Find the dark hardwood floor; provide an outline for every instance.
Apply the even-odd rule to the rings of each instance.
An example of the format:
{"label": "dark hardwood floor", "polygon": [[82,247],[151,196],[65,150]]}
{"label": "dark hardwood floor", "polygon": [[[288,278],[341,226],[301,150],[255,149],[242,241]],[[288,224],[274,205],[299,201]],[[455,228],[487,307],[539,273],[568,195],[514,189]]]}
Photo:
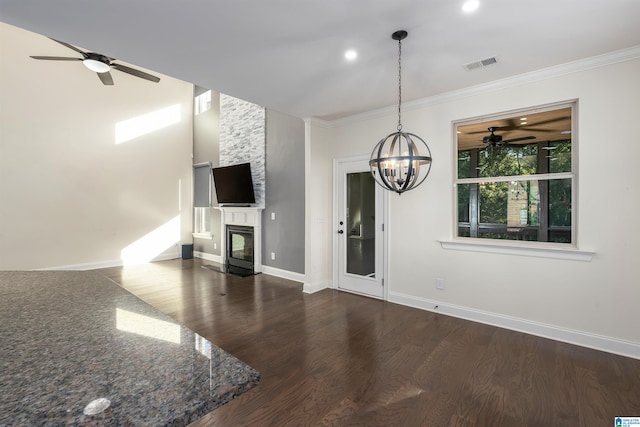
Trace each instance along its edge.
{"label": "dark hardwood floor", "polygon": [[194,423],[191,427],[214,426],[465,426],[612,426],[614,416],[640,416],[640,361],[507,330],[333,290],[325,290],[311,295],[303,294],[300,283],[262,274],[244,279],[202,268],[202,260],[172,260],[147,265],[97,270],[136,295],[258,370],[262,376],[260,385]]}

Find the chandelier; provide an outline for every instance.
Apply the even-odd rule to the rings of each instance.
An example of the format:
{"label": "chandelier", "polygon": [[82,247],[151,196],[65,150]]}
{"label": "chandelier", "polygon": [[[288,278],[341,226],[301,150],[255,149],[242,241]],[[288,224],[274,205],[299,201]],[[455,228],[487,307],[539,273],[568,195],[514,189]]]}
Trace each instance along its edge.
{"label": "chandelier", "polygon": [[398,41],[398,120],[397,131],[386,136],[377,143],[372,152],[369,163],[372,174],[377,183],[386,189],[400,194],[416,187],[422,183],[430,172],[432,160],[430,149],[424,140],[415,134],[402,131],[401,114],[402,93],[401,86],[401,43],[408,35],[407,31],[399,30],[392,34],[392,39]]}

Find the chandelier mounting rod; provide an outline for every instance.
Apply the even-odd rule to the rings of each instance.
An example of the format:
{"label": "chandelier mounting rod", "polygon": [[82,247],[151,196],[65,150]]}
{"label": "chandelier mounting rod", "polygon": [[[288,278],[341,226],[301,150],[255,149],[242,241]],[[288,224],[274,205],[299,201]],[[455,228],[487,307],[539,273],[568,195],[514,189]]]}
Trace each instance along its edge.
{"label": "chandelier mounting rod", "polygon": [[402,48],[401,44],[403,39],[404,39],[408,36],[408,32],[404,30],[400,30],[392,33],[392,39],[398,41],[398,104],[398,121],[397,130],[400,131],[402,130],[401,115],[402,91],[402,66],[401,62]]}

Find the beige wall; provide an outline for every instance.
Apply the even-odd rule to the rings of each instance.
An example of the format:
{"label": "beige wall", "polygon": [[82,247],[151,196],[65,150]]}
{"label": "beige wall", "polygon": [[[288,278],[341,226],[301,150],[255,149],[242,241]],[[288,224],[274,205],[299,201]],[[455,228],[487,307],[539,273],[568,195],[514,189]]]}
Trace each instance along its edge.
{"label": "beige wall", "polygon": [[330,128],[316,124],[311,121],[307,120],[305,124],[305,276],[304,291],[309,292],[328,287],[331,279],[331,258],[332,232],[333,228],[330,223],[332,216],[332,146],[334,139],[334,130]]}
{"label": "beige wall", "polygon": [[[157,256],[177,257],[180,243],[190,242],[191,218],[192,85],[162,75],[158,85],[114,70],[115,86],[103,86],[96,75],[77,62],[33,60],[28,55],[78,56],[74,52],[42,36],[0,23],[1,54],[0,75],[0,269],[28,269],[70,266],[77,268],[114,264]],[[123,143],[115,144],[116,123],[172,106],[180,111],[178,122]]]}
{"label": "beige wall", "polygon": [[[422,186],[401,196],[390,195],[388,284],[390,299],[402,299],[424,307],[433,301],[453,311],[475,313],[482,318],[486,312],[494,319],[515,319],[539,328],[546,325],[559,330],[575,332],[574,338],[582,332],[595,339],[600,336],[631,345],[624,350],[640,357],[640,330],[637,326],[637,313],[640,296],[639,274],[640,228],[636,226],[640,203],[635,185],[640,179],[640,145],[635,134],[635,123],[640,112],[639,60],[636,59],[553,77],[505,85],[501,88],[458,95],[425,101],[417,107],[404,109],[403,118],[404,129],[427,139],[433,154],[434,162],[431,174]],[[578,99],[578,154],[579,162],[578,245],[581,250],[596,252],[590,262],[450,250],[443,249],[439,241],[453,238],[454,205],[452,191],[454,161],[452,121],[572,99]],[[332,158],[369,153],[379,139],[395,129],[397,115],[391,113],[374,118],[334,123],[332,138]],[[321,204],[325,194],[316,188],[309,204]],[[446,278],[446,291],[435,290],[435,277]],[[322,214],[330,218],[332,206],[328,204]],[[327,180],[324,191],[330,190],[331,183]],[[323,160],[322,168],[332,167]]]}

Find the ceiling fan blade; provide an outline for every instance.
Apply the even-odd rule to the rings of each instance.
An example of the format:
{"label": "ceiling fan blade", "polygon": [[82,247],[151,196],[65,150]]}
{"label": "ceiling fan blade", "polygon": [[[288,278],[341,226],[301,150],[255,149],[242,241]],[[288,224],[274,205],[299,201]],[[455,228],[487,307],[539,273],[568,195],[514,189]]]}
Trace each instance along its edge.
{"label": "ceiling fan blade", "polygon": [[81,61],[84,59],[80,58],[67,57],[47,56],[30,56],[31,58],[41,60],[51,60],[72,61]]}
{"label": "ceiling fan blade", "polygon": [[86,59],[87,53],[72,45],[55,39],[50,39],[66,47],[79,53]]}
{"label": "ceiling fan blade", "polygon": [[502,144],[505,144],[519,141],[535,139],[537,137],[533,136],[524,136],[526,137],[512,138],[514,139],[504,140],[503,139]]}
{"label": "ceiling fan blade", "polygon": [[[467,132],[465,133],[470,135],[473,134],[485,134],[490,131],[485,129],[485,130],[469,132]],[[502,128],[498,128],[496,129],[500,129]]]}
{"label": "ceiling fan blade", "polygon": [[523,130],[531,132],[555,132],[558,130],[554,129],[547,129],[539,128],[523,127]]}
{"label": "ceiling fan blade", "polygon": [[102,73],[96,73],[104,85],[113,85],[114,83],[111,75],[109,71]]}
{"label": "ceiling fan blade", "polygon": [[111,63],[111,67],[131,75],[151,81],[156,83],[160,81],[160,78],[133,68],[119,64]]}
{"label": "ceiling fan blade", "polygon": [[564,116],[562,117],[558,117],[546,120],[539,122],[532,123],[531,125],[535,126],[546,125],[544,124],[549,124],[561,121],[567,121],[571,119],[571,117],[569,116]]}
{"label": "ceiling fan blade", "polygon": [[511,124],[506,125],[502,124],[500,126],[494,125],[489,126],[483,130],[468,132],[465,134],[481,134],[489,132],[489,133],[496,132],[502,132],[512,130],[516,128],[511,125]]}

